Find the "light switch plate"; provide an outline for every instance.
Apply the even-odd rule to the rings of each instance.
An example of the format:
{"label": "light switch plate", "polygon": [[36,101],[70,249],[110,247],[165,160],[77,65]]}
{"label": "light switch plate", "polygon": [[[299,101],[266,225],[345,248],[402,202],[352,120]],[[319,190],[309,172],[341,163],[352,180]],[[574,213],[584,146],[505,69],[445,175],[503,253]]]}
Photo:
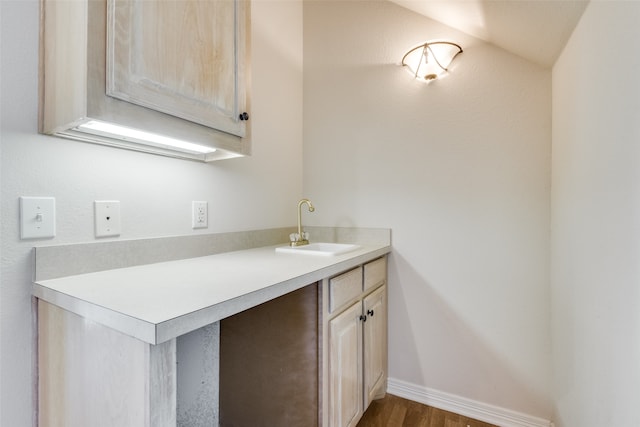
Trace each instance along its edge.
{"label": "light switch plate", "polygon": [[95,237],[107,237],[120,235],[121,229],[120,201],[110,200],[105,201],[94,201],[95,223]]}
{"label": "light switch plate", "polygon": [[26,239],[51,238],[55,237],[56,231],[55,198],[51,197],[20,197],[20,227],[21,239]]}

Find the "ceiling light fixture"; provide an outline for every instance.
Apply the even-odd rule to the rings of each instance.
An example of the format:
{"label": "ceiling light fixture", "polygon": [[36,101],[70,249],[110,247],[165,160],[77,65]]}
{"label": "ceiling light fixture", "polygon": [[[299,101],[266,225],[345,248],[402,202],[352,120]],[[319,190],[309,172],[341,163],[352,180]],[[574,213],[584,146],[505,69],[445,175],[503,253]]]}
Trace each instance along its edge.
{"label": "ceiling light fixture", "polygon": [[448,70],[449,65],[456,56],[463,51],[459,45],[451,42],[440,41],[434,42],[427,42],[408,51],[402,58],[402,65],[407,67],[407,69],[415,78],[420,80],[431,81],[437,78]]}

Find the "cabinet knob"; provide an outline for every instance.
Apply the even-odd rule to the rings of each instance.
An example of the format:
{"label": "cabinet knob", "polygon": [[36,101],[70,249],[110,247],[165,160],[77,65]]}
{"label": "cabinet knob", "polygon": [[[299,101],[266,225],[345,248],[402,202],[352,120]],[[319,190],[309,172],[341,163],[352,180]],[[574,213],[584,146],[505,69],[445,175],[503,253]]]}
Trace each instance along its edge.
{"label": "cabinet knob", "polygon": [[367,313],[369,316],[373,317],[374,315],[374,311],[372,310],[368,310]]}
{"label": "cabinet knob", "polygon": [[249,116],[247,112],[242,112],[244,113],[239,114],[239,120],[244,121],[245,121],[249,120]]}
{"label": "cabinet knob", "polygon": [[366,322],[367,318],[365,315],[360,315],[359,320],[364,321],[362,322]]}

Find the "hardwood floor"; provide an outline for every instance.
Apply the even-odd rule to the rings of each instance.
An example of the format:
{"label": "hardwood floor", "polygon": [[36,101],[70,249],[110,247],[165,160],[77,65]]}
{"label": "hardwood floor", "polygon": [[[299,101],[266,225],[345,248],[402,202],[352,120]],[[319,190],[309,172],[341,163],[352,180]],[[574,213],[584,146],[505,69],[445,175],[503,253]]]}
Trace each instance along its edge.
{"label": "hardwood floor", "polygon": [[490,424],[465,417],[460,415],[434,408],[415,402],[392,395],[388,394],[382,399],[373,401],[356,427],[497,427]]}

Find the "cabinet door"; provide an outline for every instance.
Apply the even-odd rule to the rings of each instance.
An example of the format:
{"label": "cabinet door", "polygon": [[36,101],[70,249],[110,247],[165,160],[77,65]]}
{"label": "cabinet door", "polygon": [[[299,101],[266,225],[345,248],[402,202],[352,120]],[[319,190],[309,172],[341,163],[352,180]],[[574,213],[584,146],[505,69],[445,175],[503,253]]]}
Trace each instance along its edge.
{"label": "cabinet door", "polygon": [[383,285],[364,299],[363,304],[365,313],[368,319],[364,323],[364,407],[366,408],[373,399],[380,398],[384,395],[386,388],[387,350],[387,322],[386,299],[386,285]]}
{"label": "cabinet door", "polygon": [[242,137],[245,133],[245,122],[238,117],[245,109],[245,97],[244,72],[247,4],[244,0],[224,1],[180,1],[108,0],[107,54],[107,95]]}
{"label": "cabinet door", "polygon": [[334,427],[355,427],[363,412],[362,385],[362,339],[361,302],[357,302],[338,316],[329,321],[329,400],[329,426]]}

